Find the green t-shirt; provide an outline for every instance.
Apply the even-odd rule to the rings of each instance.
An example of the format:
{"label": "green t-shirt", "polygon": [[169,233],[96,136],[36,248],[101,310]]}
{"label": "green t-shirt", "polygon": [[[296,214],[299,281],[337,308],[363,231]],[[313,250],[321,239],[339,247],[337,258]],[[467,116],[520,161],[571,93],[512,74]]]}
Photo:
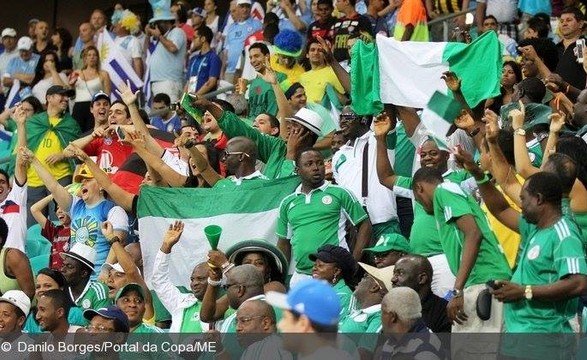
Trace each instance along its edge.
{"label": "green t-shirt", "polygon": [[482,238],[476,261],[466,282],[465,287],[485,283],[490,280],[503,279],[510,279],[511,273],[505,255],[489,225],[486,217],[472,196],[466,194],[461,187],[453,183],[445,182],[438,185],[434,193],[434,215],[438,225],[440,240],[450,268],[454,275],[458,273],[463,253],[465,234],[457,227],[456,220],[465,215],[472,215],[481,233]]}
{"label": "green t-shirt", "polygon": [[295,166],[293,160],[286,160],[287,145],[283,139],[264,134],[246,124],[234,114],[225,110],[218,121],[218,125],[224,132],[228,138],[243,136],[247,137],[254,141],[257,146],[258,152],[258,159],[266,164],[263,170],[264,175],[270,179],[274,179],[282,177],[286,177],[294,174]]}
{"label": "green t-shirt", "polygon": [[337,245],[346,244],[344,227],[347,218],[356,226],[368,217],[357,198],[349,191],[344,188],[325,181],[323,185],[306,194],[301,192],[301,184],[294,192],[283,199],[280,207],[276,233],[278,237],[290,239],[293,256],[296,262],[296,271],[305,274],[310,274],[314,263],[307,257],[311,254],[316,252],[318,248],[326,244]]}
{"label": "green t-shirt", "polygon": [[413,168],[413,161],[415,154],[415,147],[409,139],[405,131],[405,128],[401,122],[396,126],[396,139],[395,155],[394,170],[396,174],[402,176],[411,177]]}
{"label": "green t-shirt", "polygon": [[[443,249],[441,244],[435,217],[427,213],[419,202],[414,202],[414,219],[410,236],[410,249],[411,253],[422,255],[427,257],[443,253]],[[412,177],[397,176],[394,186],[394,190],[399,195],[408,197],[412,197]],[[460,171],[447,171],[443,176],[444,180],[461,185],[472,177],[467,171],[458,170]]]}
{"label": "green t-shirt", "polygon": [[[527,223],[524,218],[520,215],[519,225],[522,242],[518,265],[511,279],[512,283],[527,285],[544,285],[551,284],[571,274],[587,274],[587,267],[579,230],[574,223],[563,217],[551,227],[539,230],[536,225]],[[578,298],[558,301],[524,300],[504,304],[505,331],[509,333],[529,332],[536,333],[573,333],[569,320],[577,313],[578,305]]]}
{"label": "green t-shirt", "polygon": [[182,323],[180,329],[180,333],[202,333],[203,331],[201,324],[200,315],[200,310],[203,302],[198,301],[193,305],[184,309],[182,319]]}
{"label": "green t-shirt", "polygon": [[82,294],[76,301],[76,305],[84,309],[97,309],[107,307],[112,304],[112,301],[109,299],[108,294],[109,289],[106,285],[100,282],[90,281]]}
{"label": "green t-shirt", "polygon": [[584,249],[587,250],[587,213],[583,212],[584,213],[577,213],[572,211],[570,202],[570,198],[563,196],[561,204],[562,214],[577,225],[581,235],[581,239]]}
{"label": "green t-shirt", "polygon": [[231,176],[231,177],[219,180],[213,187],[216,189],[224,189],[229,190],[244,189],[248,189],[262,187],[269,179],[263,175],[259,171],[246,177],[241,178],[237,180],[235,177]]}
{"label": "green t-shirt", "polygon": [[[248,95],[249,113],[249,118],[254,119],[261,113],[268,113],[274,116],[278,113],[278,108],[276,98],[271,84],[259,77],[256,77],[250,82]],[[286,77],[286,75],[277,71],[276,76],[278,82],[282,82]]]}

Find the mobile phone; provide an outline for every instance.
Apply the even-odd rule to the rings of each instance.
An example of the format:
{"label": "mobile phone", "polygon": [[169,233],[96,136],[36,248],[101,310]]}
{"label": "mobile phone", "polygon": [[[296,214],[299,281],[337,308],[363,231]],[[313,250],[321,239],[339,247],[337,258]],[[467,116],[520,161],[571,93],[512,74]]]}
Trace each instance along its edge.
{"label": "mobile phone", "polygon": [[495,280],[490,280],[486,282],[486,285],[487,287],[492,289],[495,290],[499,289],[499,285],[498,284],[497,285]]}
{"label": "mobile phone", "polygon": [[577,59],[577,62],[582,63],[583,63],[583,53],[585,46],[585,39],[578,39],[576,42],[576,46],[575,50]]}
{"label": "mobile phone", "polygon": [[125,135],[124,132],[120,126],[117,126],[115,130],[116,134],[120,141],[125,139]]}

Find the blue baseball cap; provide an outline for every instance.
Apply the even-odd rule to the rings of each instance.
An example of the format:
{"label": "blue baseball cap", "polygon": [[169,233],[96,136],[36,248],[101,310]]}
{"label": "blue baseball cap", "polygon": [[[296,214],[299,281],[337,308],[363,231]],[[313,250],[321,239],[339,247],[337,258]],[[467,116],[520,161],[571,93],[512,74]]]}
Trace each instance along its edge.
{"label": "blue baseball cap", "polygon": [[109,95],[102,91],[100,91],[93,95],[91,103],[92,104],[98,100],[101,99],[105,99],[109,102],[107,103],[111,103],[111,100]]}
{"label": "blue baseball cap", "polygon": [[123,332],[128,333],[129,329],[128,317],[119,307],[112,305],[105,308],[101,308],[97,310],[92,309],[88,309],[83,312],[84,318],[90,321],[97,315],[107,319],[113,320],[123,327]]}
{"label": "blue baseball cap", "polygon": [[341,307],[340,299],[332,287],[325,281],[314,279],[308,279],[300,282],[296,285],[286,294],[270,291],[266,295],[266,302],[275,307],[294,312],[307,317],[313,322],[320,325],[329,326],[338,324]]}

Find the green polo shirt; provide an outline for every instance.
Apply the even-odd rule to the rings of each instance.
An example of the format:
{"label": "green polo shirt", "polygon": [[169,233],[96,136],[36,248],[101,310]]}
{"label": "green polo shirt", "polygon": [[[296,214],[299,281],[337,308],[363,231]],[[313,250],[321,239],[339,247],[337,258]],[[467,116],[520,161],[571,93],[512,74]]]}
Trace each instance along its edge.
{"label": "green polo shirt", "polygon": [[465,193],[461,187],[453,183],[445,182],[438,185],[434,192],[433,204],[434,208],[434,215],[439,227],[440,240],[450,268],[455,276],[458,272],[462,259],[465,235],[457,226],[456,220],[465,215],[472,215],[481,233],[482,238],[476,261],[466,282],[465,287],[485,283],[490,280],[503,279],[510,279],[511,273],[506,258],[495,236],[490,227],[486,217],[473,197]]}
{"label": "green polo shirt", "polygon": [[366,349],[372,352],[374,352],[377,346],[378,338],[377,336],[373,335],[379,332],[381,328],[381,304],[377,304],[364,309],[356,310],[348,317],[345,320],[339,327],[339,332],[343,333],[360,334],[365,334],[364,336],[360,336],[357,343],[357,347]]}
{"label": "green polo shirt", "polygon": [[89,281],[80,297],[75,300],[75,304],[85,310],[88,309],[97,309],[107,307],[113,303],[108,296],[108,287],[104,284],[100,282],[93,281]]}
{"label": "green polo shirt", "polygon": [[587,212],[578,213],[572,211],[570,202],[570,198],[563,196],[561,204],[562,212],[563,216],[567,217],[567,218],[575,223],[579,229],[581,236],[581,240],[583,244],[584,249],[587,249]]}
{"label": "green polo shirt", "polygon": [[323,185],[305,194],[301,192],[301,184],[294,193],[284,198],[280,206],[276,232],[278,237],[290,239],[293,257],[296,262],[296,271],[305,274],[311,274],[313,263],[307,256],[316,252],[318,248],[326,244],[341,246],[346,243],[344,227],[346,218],[356,226],[368,217],[357,198],[351,192],[344,188],[325,181]]}
{"label": "green polo shirt", "polygon": [[353,295],[353,292],[343,279],[341,279],[335,284],[333,284],[333,288],[338,296],[341,302],[341,311],[339,315],[339,324],[347,318],[351,313],[355,311],[356,305],[356,301]]}
{"label": "green polo shirt", "polygon": [[[551,227],[539,230],[536,225],[527,223],[524,218],[520,216],[519,226],[522,239],[521,252],[518,261],[518,265],[512,277],[511,281],[518,284],[529,285],[544,285],[551,284],[571,274],[587,274],[587,268],[579,230],[576,225],[564,217]],[[557,301],[525,300],[504,304],[505,332],[562,333],[573,333],[569,320],[576,314],[578,306],[578,298]]]}
{"label": "green polo shirt", "polygon": [[[438,232],[436,221],[433,215],[427,213],[419,202],[414,202],[414,219],[412,229],[418,229],[410,233],[410,247],[411,253],[417,254],[428,257],[444,253]],[[412,190],[413,181],[411,177],[397,176],[394,186],[394,190],[399,195],[412,198]],[[464,182],[471,179],[471,175],[465,171],[460,170],[458,171],[447,171],[443,176],[444,180],[461,185]]]}

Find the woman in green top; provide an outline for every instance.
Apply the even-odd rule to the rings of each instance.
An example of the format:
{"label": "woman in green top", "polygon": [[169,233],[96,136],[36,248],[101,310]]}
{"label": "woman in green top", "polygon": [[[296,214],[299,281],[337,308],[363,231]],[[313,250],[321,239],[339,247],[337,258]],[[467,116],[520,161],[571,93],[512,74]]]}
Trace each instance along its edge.
{"label": "woman in green top", "polygon": [[355,300],[353,296],[353,292],[356,284],[355,275],[358,269],[358,264],[351,254],[347,249],[329,244],[319,247],[316,253],[309,255],[310,260],[315,262],[312,272],[312,278],[326,280],[335,290],[341,301],[340,324],[355,308]]}
{"label": "woman in green top", "polygon": [[[63,291],[67,291],[67,283],[61,272],[48,268],[44,268],[39,271],[35,280],[35,299],[37,299],[47,291],[59,289]],[[68,317],[68,321],[70,325],[86,326],[88,323],[83,316],[83,311],[73,303],[71,299],[71,306]],[[23,330],[29,333],[39,333],[43,332],[39,324],[36,319],[37,307],[33,306],[26,320]]]}

